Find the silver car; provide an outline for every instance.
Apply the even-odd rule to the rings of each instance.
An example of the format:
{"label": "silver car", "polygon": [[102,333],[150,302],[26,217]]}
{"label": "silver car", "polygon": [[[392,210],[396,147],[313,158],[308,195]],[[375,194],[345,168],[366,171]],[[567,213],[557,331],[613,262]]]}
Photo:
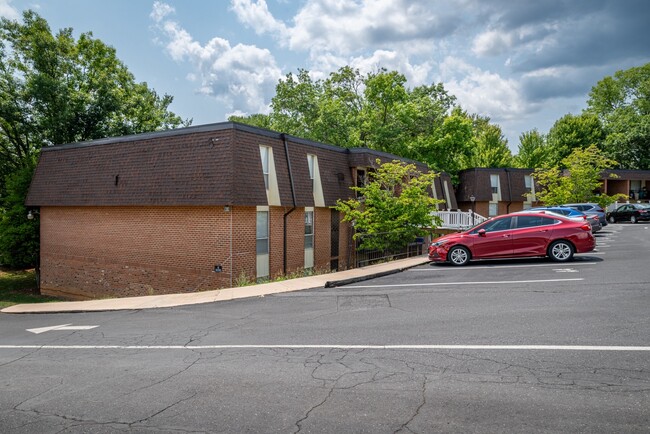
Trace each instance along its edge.
{"label": "silver car", "polygon": [[606,217],[606,213],[604,209],[600,205],[596,203],[575,203],[571,204],[565,204],[561,206],[572,208],[581,211],[587,214],[593,212],[598,214],[599,219],[602,226],[607,226],[608,223]]}

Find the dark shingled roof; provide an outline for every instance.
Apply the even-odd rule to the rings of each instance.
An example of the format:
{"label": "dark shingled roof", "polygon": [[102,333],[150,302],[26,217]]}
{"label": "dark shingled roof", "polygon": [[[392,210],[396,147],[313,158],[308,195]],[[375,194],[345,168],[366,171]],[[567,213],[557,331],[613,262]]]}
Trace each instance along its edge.
{"label": "dark shingled roof", "polygon": [[[259,152],[259,145],[270,146],[273,150],[281,202],[286,206],[293,205],[284,140],[286,140],[296,193],[296,206],[313,206],[313,195],[307,164],[307,153],[316,154],[318,158],[326,206],[335,205],[337,198],[346,198],[351,194],[349,187],[352,183],[350,167],[374,165],[377,158],[387,161],[397,159],[412,162],[393,155],[367,149],[348,149],[332,146],[237,123],[222,123],[113,138],[43,148],[26,202],[27,206],[171,206],[261,205],[267,202]],[[427,170],[425,165],[416,162],[419,169]]]}

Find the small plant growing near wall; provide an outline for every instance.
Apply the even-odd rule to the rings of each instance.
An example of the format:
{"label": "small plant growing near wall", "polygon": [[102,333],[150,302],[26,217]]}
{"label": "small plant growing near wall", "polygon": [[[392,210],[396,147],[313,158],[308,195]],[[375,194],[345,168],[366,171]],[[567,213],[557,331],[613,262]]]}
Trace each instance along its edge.
{"label": "small plant growing near wall", "polygon": [[[443,201],[433,198],[430,194],[434,179],[439,175],[435,173],[423,173],[417,170],[416,166],[396,160],[382,164],[377,160],[379,166],[376,171],[369,172],[369,180],[364,186],[351,187],[357,197],[345,201],[338,199],[336,209],[344,215],[343,220],[353,223],[355,231],[354,240],[361,239],[360,249],[372,249],[401,248],[412,242],[418,237],[425,235],[428,229],[436,226],[431,213],[436,210],[436,205]],[[365,236],[379,234],[381,236]]]}

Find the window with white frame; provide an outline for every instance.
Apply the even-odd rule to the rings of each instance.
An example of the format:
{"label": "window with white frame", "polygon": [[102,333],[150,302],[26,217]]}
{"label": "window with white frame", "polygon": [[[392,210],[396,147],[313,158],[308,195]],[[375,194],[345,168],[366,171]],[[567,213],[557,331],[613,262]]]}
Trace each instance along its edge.
{"label": "window with white frame", "polygon": [[314,242],[314,232],[313,223],[314,211],[305,211],[305,240],[304,245],[305,249],[309,249],[313,248]]}
{"label": "window with white frame", "polygon": [[258,206],[256,216],[256,275],[258,282],[268,278],[270,269],[269,252],[269,212],[268,207],[262,206]]}
{"label": "window with white frame", "polygon": [[308,164],[309,173],[309,177],[311,181],[313,188],[315,176],[315,164],[316,156],[312,154],[307,154]]}
{"label": "window with white frame", "polygon": [[498,203],[489,203],[488,215],[489,217],[493,217],[498,215]]}
{"label": "window with white frame", "polygon": [[525,184],[525,188],[526,194],[532,194],[532,177],[528,175],[526,175],[524,176]]}
{"label": "window with white frame", "polygon": [[494,194],[498,194],[499,192],[499,175],[497,174],[492,174],[491,173],[490,178],[492,193]]}
{"label": "window with white frame", "polygon": [[260,146],[260,153],[262,165],[262,170],[264,178],[265,189],[268,190],[269,188],[269,181],[270,159],[270,148],[266,146]]}

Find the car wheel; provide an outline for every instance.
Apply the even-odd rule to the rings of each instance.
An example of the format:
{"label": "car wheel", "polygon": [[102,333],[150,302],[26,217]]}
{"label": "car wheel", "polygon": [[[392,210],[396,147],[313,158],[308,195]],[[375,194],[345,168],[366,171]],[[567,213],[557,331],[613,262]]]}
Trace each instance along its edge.
{"label": "car wheel", "polygon": [[553,261],[558,262],[565,262],[569,261],[573,258],[574,252],[574,248],[572,244],[566,241],[559,240],[554,242],[549,246],[548,251],[548,255]]}
{"label": "car wheel", "polygon": [[638,221],[637,217],[633,215],[630,218],[631,223],[637,223]]}
{"label": "car wheel", "polygon": [[612,216],[611,215],[608,219],[609,222],[611,223],[615,223],[616,221],[614,217]]}
{"label": "car wheel", "polygon": [[453,265],[460,266],[464,265],[468,263],[470,258],[470,254],[468,250],[464,247],[460,246],[455,246],[450,249],[447,255],[449,262]]}

